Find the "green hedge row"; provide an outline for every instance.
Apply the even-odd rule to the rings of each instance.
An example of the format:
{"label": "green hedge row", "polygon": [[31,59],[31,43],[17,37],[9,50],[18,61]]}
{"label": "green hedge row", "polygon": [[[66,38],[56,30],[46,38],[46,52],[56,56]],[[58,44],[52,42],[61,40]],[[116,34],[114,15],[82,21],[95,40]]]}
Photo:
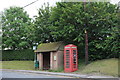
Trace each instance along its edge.
{"label": "green hedge row", "polygon": [[2,51],[2,61],[6,61],[17,60],[34,60],[34,51],[30,49],[26,49],[24,50],[6,50]]}

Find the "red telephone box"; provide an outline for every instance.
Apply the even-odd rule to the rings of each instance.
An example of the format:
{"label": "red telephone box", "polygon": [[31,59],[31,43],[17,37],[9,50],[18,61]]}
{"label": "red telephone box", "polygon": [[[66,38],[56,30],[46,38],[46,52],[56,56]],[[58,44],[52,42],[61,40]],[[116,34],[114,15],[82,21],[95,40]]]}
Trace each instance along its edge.
{"label": "red telephone box", "polygon": [[64,48],[64,71],[67,72],[72,72],[78,70],[78,59],[77,46],[76,46],[72,44],[68,44],[70,45],[66,45]]}

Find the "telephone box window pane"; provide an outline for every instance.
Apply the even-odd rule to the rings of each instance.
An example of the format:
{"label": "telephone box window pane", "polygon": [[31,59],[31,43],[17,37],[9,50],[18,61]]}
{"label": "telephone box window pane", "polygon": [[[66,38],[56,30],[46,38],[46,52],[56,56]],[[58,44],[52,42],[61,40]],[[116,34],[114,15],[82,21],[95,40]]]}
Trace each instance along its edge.
{"label": "telephone box window pane", "polygon": [[69,61],[66,61],[66,63],[69,63]]}
{"label": "telephone box window pane", "polygon": [[75,64],[76,64],[76,61],[72,62]]}
{"label": "telephone box window pane", "polygon": [[74,66],[72,67],[76,68],[76,57],[77,59],[76,54],[76,50],[73,50],[73,62]]}
{"label": "telephone box window pane", "polygon": [[69,50],[66,50],[66,55],[68,53],[69,55]]}
{"label": "telephone box window pane", "polygon": [[73,50],[73,54],[76,54],[76,50]]}
{"label": "telephone box window pane", "polygon": [[74,57],[74,62],[76,62],[76,59]]}
{"label": "telephone box window pane", "polygon": [[66,66],[66,68],[69,68],[69,66]]}

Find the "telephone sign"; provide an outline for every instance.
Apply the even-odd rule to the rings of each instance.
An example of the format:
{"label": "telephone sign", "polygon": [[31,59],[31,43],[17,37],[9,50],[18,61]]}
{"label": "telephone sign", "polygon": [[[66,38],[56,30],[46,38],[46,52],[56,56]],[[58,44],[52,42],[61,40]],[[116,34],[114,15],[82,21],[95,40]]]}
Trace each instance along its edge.
{"label": "telephone sign", "polygon": [[72,72],[78,70],[78,59],[77,46],[76,46],[72,44],[68,44],[70,45],[66,45],[64,48],[64,71],[67,72]]}

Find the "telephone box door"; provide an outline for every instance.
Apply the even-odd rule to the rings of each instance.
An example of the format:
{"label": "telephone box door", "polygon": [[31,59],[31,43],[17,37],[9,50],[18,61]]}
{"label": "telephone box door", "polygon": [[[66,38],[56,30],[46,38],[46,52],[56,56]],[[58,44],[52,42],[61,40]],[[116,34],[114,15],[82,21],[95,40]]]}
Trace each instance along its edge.
{"label": "telephone box door", "polygon": [[72,57],[73,55],[72,60],[73,60],[72,63],[72,70],[74,71],[78,70],[78,56],[77,51],[77,47],[73,47],[72,50]]}

